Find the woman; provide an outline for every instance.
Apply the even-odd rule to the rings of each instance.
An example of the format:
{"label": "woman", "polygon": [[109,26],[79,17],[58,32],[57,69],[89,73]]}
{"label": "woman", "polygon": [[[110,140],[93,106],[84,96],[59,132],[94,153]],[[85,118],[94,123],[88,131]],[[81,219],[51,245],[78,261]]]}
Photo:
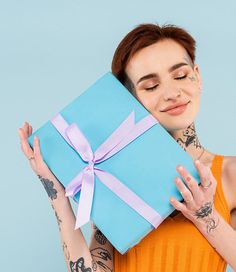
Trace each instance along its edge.
{"label": "woman", "polygon": [[147,271],[224,271],[228,262],[236,270],[236,195],[236,157],[214,154],[207,150],[201,145],[196,133],[194,122],[199,110],[202,84],[199,68],[195,63],[195,40],[185,30],[172,25],[165,25],[161,27],[153,24],[143,24],[134,29],[121,41],[114,55],[112,63],[112,72],[127,88],[162,125],[193,159],[201,180],[200,187],[186,169],[180,165],[176,167],[182,178],[176,178],[174,182],[185,200],[182,203],[173,198],[169,200],[176,210],[156,229],[151,232],[138,244],[123,255],[116,251],[105,237],[95,226],[89,248],[88,248],[80,230],[74,231],[75,218],[68,200],[64,195],[64,189],[46,166],[41,157],[38,139],[35,139],[34,152],[28,145],[27,138],[32,132],[32,127],[27,123],[19,130],[23,151],[30,161],[31,166],[43,183],[47,191],[58,221],[67,264],[69,271],[113,271],[118,272]]}

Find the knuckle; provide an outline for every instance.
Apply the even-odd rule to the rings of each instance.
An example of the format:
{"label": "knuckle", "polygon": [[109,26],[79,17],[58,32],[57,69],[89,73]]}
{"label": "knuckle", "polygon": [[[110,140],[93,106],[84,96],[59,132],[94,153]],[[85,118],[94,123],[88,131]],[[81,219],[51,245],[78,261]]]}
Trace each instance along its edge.
{"label": "knuckle", "polygon": [[208,179],[205,175],[203,178],[204,179],[202,179],[204,184],[208,183]]}
{"label": "knuckle", "polygon": [[176,204],[176,208],[177,210],[181,210],[181,206],[178,204]]}
{"label": "knuckle", "polygon": [[191,183],[190,181],[188,186],[190,189],[194,189],[195,187],[195,183],[191,181]]}

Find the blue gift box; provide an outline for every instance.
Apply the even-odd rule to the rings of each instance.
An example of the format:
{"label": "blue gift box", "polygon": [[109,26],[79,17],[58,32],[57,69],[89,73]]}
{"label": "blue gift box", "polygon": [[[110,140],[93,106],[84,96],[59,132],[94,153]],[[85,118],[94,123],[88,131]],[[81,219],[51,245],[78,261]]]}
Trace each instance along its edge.
{"label": "blue gift box", "polygon": [[[179,200],[183,200],[174,183],[174,178],[179,175],[175,168],[179,164],[183,165],[196,180],[200,183],[199,177],[191,158],[157,121],[153,126],[108,159],[98,163],[99,168],[111,174],[157,212],[163,221],[174,209],[169,202],[170,196],[174,196]],[[111,72],[108,72],[68,105],[60,111],[60,116],[69,124],[76,124],[88,141],[93,152],[113,133],[133,111],[135,118],[135,124],[150,114],[114,76]],[[92,199],[91,218],[95,224],[119,252],[123,254],[136,244],[154,229],[153,225],[131,207],[112,191],[95,175],[94,180],[94,193]],[[87,164],[75,150],[62,136],[51,122],[51,118],[28,138],[29,144],[33,147],[33,137],[37,135],[40,140],[40,146],[43,159],[54,174],[65,187],[82,171]],[[79,203],[81,192],[77,192],[74,197],[75,201]]]}

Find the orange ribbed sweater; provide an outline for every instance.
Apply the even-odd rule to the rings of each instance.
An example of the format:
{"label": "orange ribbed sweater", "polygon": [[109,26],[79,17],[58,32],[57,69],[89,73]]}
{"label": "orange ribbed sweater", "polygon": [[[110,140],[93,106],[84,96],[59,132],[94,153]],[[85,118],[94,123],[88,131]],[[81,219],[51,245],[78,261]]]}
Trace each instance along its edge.
{"label": "orange ribbed sweater", "polygon": [[[179,213],[174,217],[167,217],[158,228],[152,231],[135,246],[123,255],[114,249],[114,272],[150,272],[154,271],[167,272],[218,272],[225,271],[227,264],[223,258],[218,254],[203,235],[198,230],[192,222]],[[217,186],[214,203],[217,210],[228,223],[230,222],[230,213],[222,188],[221,178],[223,157],[222,155],[215,155],[211,167],[212,172],[217,181]]]}

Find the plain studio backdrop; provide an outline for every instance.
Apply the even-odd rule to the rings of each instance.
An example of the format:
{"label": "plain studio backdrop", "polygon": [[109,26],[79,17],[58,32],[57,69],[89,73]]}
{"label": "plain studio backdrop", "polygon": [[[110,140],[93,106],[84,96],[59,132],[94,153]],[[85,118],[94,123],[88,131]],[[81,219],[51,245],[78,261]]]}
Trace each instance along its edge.
{"label": "plain studio backdrop", "polygon": [[[1,154],[0,243],[0,271],[38,272],[47,271],[65,272],[66,268],[56,219],[43,186],[30,168],[28,162],[21,152],[17,130],[28,120],[35,130],[76,97],[96,80],[110,69],[112,57],[116,47],[125,34],[140,23],[172,23],[184,28],[197,40],[197,54],[196,61],[200,66],[203,82],[201,109],[196,122],[196,127],[201,143],[212,152],[227,155],[236,155],[235,133],[236,97],[235,77],[236,49],[235,13],[236,5],[235,1],[153,1],[121,0],[117,1],[43,0],[38,1],[32,0],[0,0],[0,74]],[[88,242],[90,238],[90,223],[82,228]]]}

